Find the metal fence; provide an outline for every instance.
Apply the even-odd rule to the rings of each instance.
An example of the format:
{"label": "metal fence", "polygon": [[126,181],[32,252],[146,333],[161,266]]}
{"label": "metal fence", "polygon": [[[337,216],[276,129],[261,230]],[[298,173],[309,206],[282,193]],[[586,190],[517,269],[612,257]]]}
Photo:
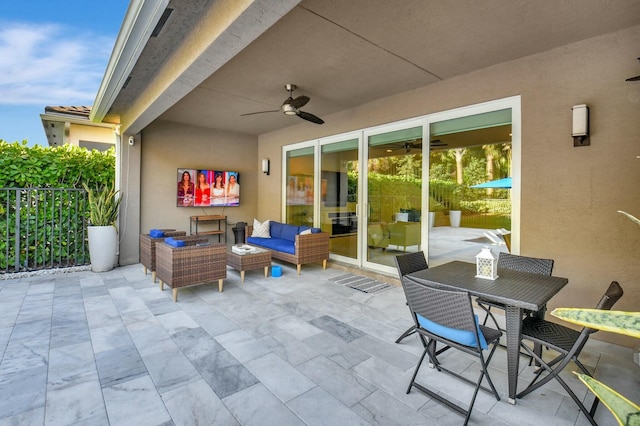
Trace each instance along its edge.
{"label": "metal fence", "polygon": [[10,273],[86,265],[90,263],[87,239],[88,211],[87,193],[82,189],[70,188],[0,188],[0,272]]}

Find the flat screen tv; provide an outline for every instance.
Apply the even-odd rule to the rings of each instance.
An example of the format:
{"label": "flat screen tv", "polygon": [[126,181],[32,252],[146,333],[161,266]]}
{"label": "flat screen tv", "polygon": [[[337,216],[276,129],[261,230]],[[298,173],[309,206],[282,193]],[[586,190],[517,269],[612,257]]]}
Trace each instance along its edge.
{"label": "flat screen tv", "polygon": [[177,194],[176,198],[178,207],[210,207],[239,206],[240,200],[240,179],[238,171],[229,171],[206,169],[193,169],[179,168],[177,172]]}

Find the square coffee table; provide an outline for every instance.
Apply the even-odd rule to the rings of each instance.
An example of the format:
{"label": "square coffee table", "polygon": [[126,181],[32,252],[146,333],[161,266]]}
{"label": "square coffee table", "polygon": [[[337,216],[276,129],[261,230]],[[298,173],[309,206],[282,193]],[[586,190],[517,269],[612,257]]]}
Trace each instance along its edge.
{"label": "square coffee table", "polygon": [[245,253],[235,253],[232,249],[227,251],[227,265],[239,271],[241,276],[241,281],[244,282],[245,272],[246,270],[250,270],[264,268],[264,274],[266,278],[268,275],[268,270],[271,263],[271,252],[268,250],[252,246],[256,250]]}

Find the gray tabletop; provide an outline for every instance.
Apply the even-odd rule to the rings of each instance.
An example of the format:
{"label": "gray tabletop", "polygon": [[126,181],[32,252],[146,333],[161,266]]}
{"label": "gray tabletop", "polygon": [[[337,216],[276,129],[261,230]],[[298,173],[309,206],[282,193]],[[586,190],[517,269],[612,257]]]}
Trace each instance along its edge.
{"label": "gray tabletop", "polygon": [[406,278],[417,283],[429,283],[435,286],[455,290],[464,290],[475,296],[479,296],[486,300],[493,301],[533,311],[538,311],[569,282],[564,278],[502,269],[498,269],[498,278],[494,280],[476,278],[476,265],[472,263],[456,261],[406,275]]}

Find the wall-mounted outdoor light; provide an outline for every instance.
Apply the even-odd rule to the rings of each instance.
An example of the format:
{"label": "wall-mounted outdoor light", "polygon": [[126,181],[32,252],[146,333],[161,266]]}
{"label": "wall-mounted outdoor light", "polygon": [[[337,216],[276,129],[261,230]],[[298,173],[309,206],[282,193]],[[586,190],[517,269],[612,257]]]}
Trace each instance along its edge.
{"label": "wall-mounted outdoor light", "polygon": [[589,107],[585,104],[581,105],[576,105],[572,107],[573,116],[572,135],[574,139],[574,146],[589,146]]}
{"label": "wall-mounted outdoor light", "polygon": [[262,166],[261,168],[263,173],[267,174],[265,175],[270,175],[270,160],[265,158],[266,159],[262,159]]}

